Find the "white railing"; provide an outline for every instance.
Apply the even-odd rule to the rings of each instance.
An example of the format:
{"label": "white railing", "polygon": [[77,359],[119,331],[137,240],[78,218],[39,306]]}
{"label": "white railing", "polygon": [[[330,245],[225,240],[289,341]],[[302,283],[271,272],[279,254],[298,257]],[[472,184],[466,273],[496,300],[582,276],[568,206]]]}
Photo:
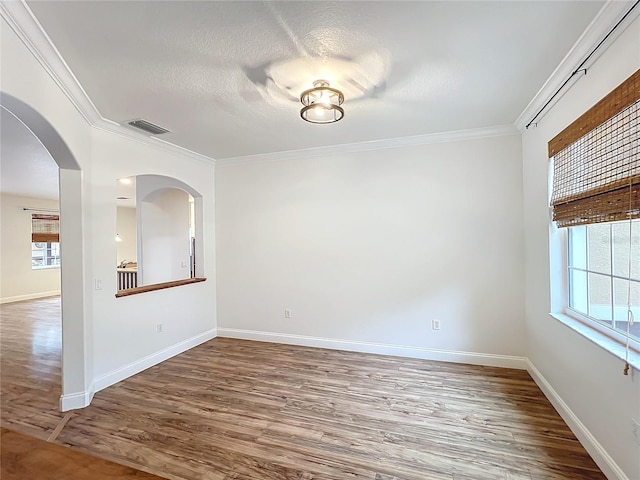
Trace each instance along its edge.
{"label": "white railing", "polygon": [[123,269],[117,268],[118,291],[137,287],[137,269],[133,269],[129,268]]}

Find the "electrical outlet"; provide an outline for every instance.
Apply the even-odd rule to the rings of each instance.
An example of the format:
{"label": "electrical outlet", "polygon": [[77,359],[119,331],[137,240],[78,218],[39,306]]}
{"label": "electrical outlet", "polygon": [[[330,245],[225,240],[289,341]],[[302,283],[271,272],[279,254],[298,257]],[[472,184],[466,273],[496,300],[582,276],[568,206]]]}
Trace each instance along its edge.
{"label": "electrical outlet", "polygon": [[284,312],[284,317],[287,318],[292,318],[292,314],[291,309],[285,309]]}
{"label": "electrical outlet", "polygon": [[433,319],[432,322],[432,330],[440,330],[441,328],[441,321],[438,319]]}
{"label": "electrical outlet", "polygon": [[157,333],[162,333],[163,331],[163,325],[162,323],[158,323],[156,327]]}
{"label": "electrical outlet", "polygon": [[640,445],[640,422],[632,418],[632,429],[634,438],[636,443]]}

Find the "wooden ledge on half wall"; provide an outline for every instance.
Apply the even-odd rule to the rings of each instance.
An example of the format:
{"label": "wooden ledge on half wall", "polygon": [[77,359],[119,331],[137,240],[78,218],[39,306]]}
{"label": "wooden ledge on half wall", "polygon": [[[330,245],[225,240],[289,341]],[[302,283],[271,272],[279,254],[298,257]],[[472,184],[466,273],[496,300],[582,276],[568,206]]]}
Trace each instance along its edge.
{"label": "wooden ledge on half wall", "polygon": [[121,290],[115,294],[116,298],[144,293],[159,290],[206,281],[207,279],[203,277],[192,278],[173,281],[154,284],[141,286],[133,288]]}

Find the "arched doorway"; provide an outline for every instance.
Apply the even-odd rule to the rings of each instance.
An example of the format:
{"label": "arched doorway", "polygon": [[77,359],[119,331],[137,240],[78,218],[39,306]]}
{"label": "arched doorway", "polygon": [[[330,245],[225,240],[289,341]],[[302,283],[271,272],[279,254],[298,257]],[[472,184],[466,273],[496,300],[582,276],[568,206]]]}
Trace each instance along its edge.
{"label": "arched doorway", "polygon": [[59,167],[59,187],[61,255],[63,259],[61,267],[62,350],[62,394],[60,404],[62,411],[83,407],[89,404],[92,395],[91,382],[92,377],[90,351],[90,325],[88,312],[85,280],[82,202],[82,179],[80,166],[68,146],[52,125],[37,111],[22,101],[10,95],[0,92],[0,106],[10,112],[26,126],[44,146]]}

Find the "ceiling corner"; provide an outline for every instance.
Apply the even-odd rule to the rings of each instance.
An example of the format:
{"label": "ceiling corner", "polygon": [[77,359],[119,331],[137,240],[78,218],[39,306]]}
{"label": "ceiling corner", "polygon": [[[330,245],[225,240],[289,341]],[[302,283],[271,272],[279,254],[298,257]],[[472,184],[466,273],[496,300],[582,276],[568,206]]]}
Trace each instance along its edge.
{"label": "ceiling corner", "polygon": [[[636,6],[637,2],[626,1],[608,0],[571,49],[515,121],[514,125],[520,132],[524,132],[535,115],[548,106],[547,102],[551,101],[555,92],[562,88],[573,75],[577,66],[589,55],[597,44],[606,39],[606,41],[600,48],[605,49],[615,40],[616,34],[607,37],[611,30],[619,22]],[[640,7],[631,15],[624,20],[629,23],[640,14]],[[618,28],[617,33],[623,31]],[[581,77],[576,77],[576,82]]]}
{"label": "ceiling corner", "polygon": [[485,127],[400,137],[385,139],[303,149],[244,156],[224,158],[217,161],[218,166],[222,167],[231,166],[241,166],[269,162],[312,158],[316,157],[364,152],[369,151],[442,143],[459,142],[494,137],[516,135],[520,135],[520,131],[512,124]]}
{"label": "ceiling corner", "polygon": [[118,123],[102,117],[100,113],[49,37],[24,0],[0,2],[0,15],[9,25],[21,41],[54,81],[88,124],[92,127],[107,131],[125,138],[168,151],[186,158],[206,163],[210,165],[215,164],[215,159],[209,157],[168,142],[131,131]]}
{"label": "ceiling corner", "polygon": [[65,94],[85,120],[90,124],[94,124],[102,118],[99,112],[46,33],[25,2],[21,1],[4,2],[0,3],[0,14],[7,22],[22,42]]}

